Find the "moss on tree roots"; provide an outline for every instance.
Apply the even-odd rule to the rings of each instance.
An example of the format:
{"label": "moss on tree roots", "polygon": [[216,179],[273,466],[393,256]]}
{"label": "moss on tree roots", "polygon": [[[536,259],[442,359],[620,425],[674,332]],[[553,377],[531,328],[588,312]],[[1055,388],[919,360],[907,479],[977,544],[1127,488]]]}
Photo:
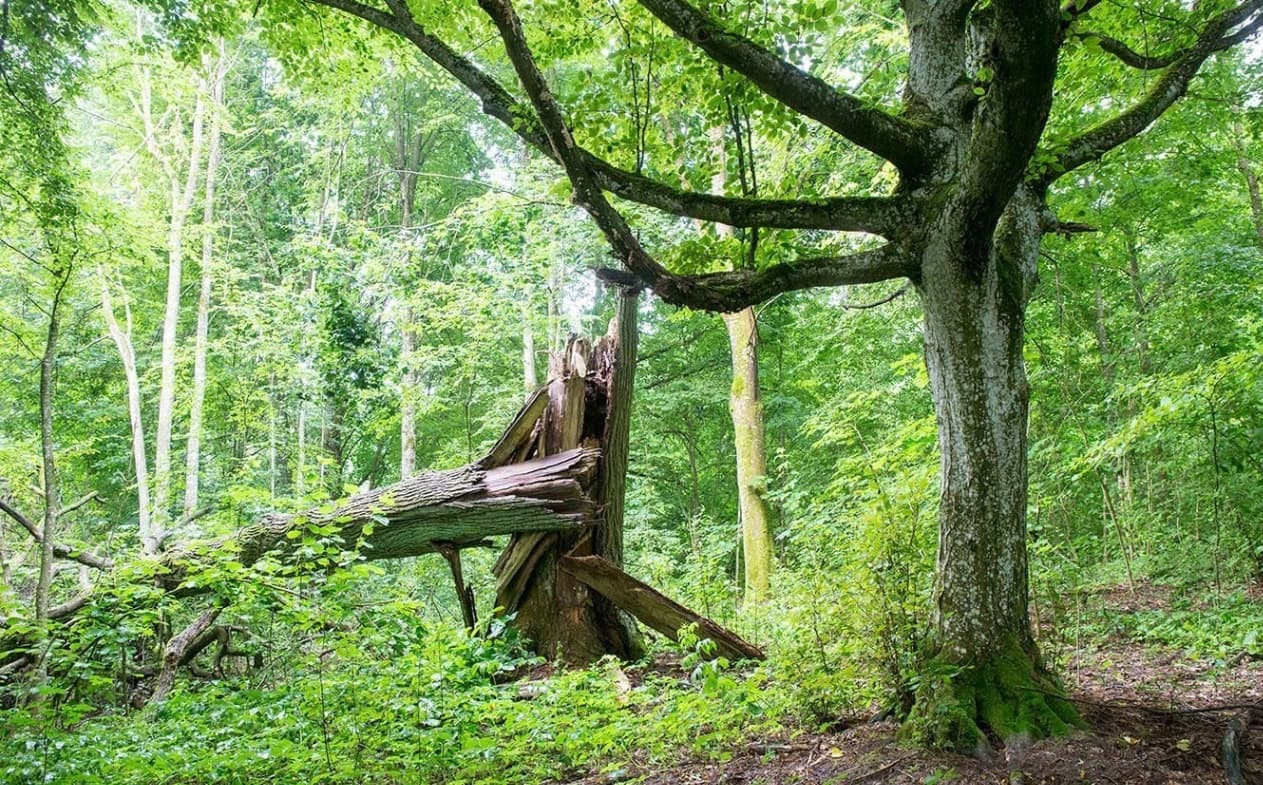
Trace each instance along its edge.
{"label": "moss on tree roots", "polygon": [[1084,724],[1074,706],[1062,696],[1064,692],[1058,680],[1044,668],[1036,652],[1014,640],[986,662],[962,665],[943,655],[931,658],[922,669],[915,693],[914,704],[903,731],[905,737],[917,744],[937,749],[948,749],[968,754],[983,755],[989,750],[991,738],[1009,744],[1018,741],[1061,735]]}

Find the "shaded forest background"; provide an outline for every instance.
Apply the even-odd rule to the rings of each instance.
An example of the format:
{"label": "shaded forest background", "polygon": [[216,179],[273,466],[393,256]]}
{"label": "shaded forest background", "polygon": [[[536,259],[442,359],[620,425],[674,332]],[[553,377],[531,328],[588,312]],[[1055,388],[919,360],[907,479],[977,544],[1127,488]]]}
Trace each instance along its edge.
{"label": "shaded forest background", "polygon": [[[48,638],[44,683],[0,677],[0,706],[22,706],[37,689],[42,710],[7,709],[4,776],[15,782],[35,767],[69,778],[106,764],[119,776],[140,776],[144,730],[119,718],[144,697],[146,652],[209,607],[129,578],[155,568],[139,554],[230,533],[271,511],[295,512],[426,469],[468,464],[487,451],[570,334],[604,334],[616,301],[590,274],[609,254],[549,165],[479,113],[476,103],[400,44],[323,14],[272,25],[239,20],[197,52],[174,46],[163,20],[144,8],[109,2],[80,18],[66,5],[39,31],[13,17],[0,112],[0,499],[33,522],[52,509],[57,541],[115,563],[105,574],[72,559],[57,562],[45,602],[84,606]],[[1248,47],[1211,61],[1190,97],[1125,149],[1054,187],[1058,215],[1094,230],[1045,240],[1039,286],[1029,312],[1031,597],[1044,656],[1057,665],[1098,637],[1120,632],[1222,661],[1263,656],[1263,456],[1263,211],[1257,179],[1263,170],[1262,58]],[[765,601],[746,595],[730,397],[734,389],[728,338],[721,317],[643,300],[626,531],[626,569],[768,650],[769,664],[738,680],[693,640],[675,644],[699,688],[653,715],[659,745],[688,744],[700,717],[719,745],[746,733],[752,717],[819,725],[867,707],[907,701],[931,614],[938,463],[918,304],[898,282],[781,295],[756,308],[767,474],[755,482],[770,516],[774,570]],[[302,761],[334,780],[365,768],[409,765],[429,777],[488,776],[513,758],[511,773],[528,779],[561,759],[579,769],[629,749],[636,731],[609,723],[606,709],[627,700],[599,667],[560,678],[554,695],[515,715],[486,677],[533,663],[490,611],[492,551],[466,551],[465,572],[483,605],[485,637],[465,637],[445,562],[433,556],[327,572],[276,560],[248,570],[226,556],[195,578],[228,606],[216,621],[231,640],[180,687],[149,733],[171,733],[160,766],[184,773],[248,755]],[[577,19],[556,40],[591,31],[635,43],[612,59],[578,47],[551,74],[608,124],[608,138],[698,190],[739,186],[753,158],[769,192],[798,181],[846,193],[892,174],[804,126],[765,138],[760,123],[779,120],[722,75],[655,73],[645,19]],[[0,519],[0,616],[10,633],[39,628],[40,543],[11,516]],[[709,250],[750,241],[632,208],[641,230],[678,270],[697,272]],[[896,31],[875,16],[826,45],[868,40],[862,89],[889,90]],[[1117,97],[1142,91],[1150,78],[1085,45],[1062,68],[1088,70]],[[1099,612],[1101,588],[1171,586],[1174,609],[1116,615]],[[54,315],[59,324],[49,389],[56,504],[41,436],[41,368]],[[673,125],[719,129],[714,149],[673,149]],[[678,118],[649,117],[647,89],[696,107]],[[346,557],[311,531],[299,550],[310,565]],[[586,699],[602,704],[561,731],[543,706],[571,707]],[[183,263],[173,324],[164,328],[173,255]],[[801,240],[768,232],[764,251],[793,259]],[[205,731],[220,741],[207,757],[182,741]],[[85,735],[55,734],[105,711]],[[833,12],[825,5],[802,12],[806,25]]]}

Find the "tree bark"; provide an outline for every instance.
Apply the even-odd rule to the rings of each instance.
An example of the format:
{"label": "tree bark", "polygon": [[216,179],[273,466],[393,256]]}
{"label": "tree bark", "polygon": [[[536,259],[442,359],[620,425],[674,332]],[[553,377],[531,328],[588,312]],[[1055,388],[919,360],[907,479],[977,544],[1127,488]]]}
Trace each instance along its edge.
{"label": "tree bark", "polygon": [[202,222],[200,282],[194,343],[194,363],[189,416],[189,430],[187,442],[183,515],[188,516],[198,508],[199,495],[200,453],[203,422],[203,410],[206,385],[206,367],[211,296],[212,292],[215,230],[214,221],[214,206],[217,172],[221,157],[221,130],[227,67],[224,44],[220,40],[218,58],[213,63],[206,61],[211,73],[210,100],[210,115]]}
{"label": "tree bark", "polygon": [[565,556],[561,562],[561,569],[589,586],[611,602],[630,613],[646,625],[675,641],[679,638],[680,630],[689,625],[696,625],[698,637],[709,639],[715,643],[717,655],[732,659],[763,659],[765,655],[760,649],[728,630],[678,604],[646,584],[629,575],[607,560],[597,556]]}
{"label": "tree bark", "polygon": [[125,374],[134,471],[136,476],[138,532],[142,554],[156,554],[159,547],[159,532],[154,530],[151,514],[150,486],[140,391],[135,351],[131,338],[132,326],[130,307],[125,304],[127,327],[125,331],[120,326],[115,315],[109,289],[110,285],[102,273],[100,277],[103,312],[108,330],[118,349]]}
{"label": "tree bark", "polygon": [[[1055,686],[1039,658],[1028,618],[1026,524],[1028,386],[1023,362],[1024,314],[1035,280],[1040,233],[1038,196],[1022,187],[1007,206],[986,259],[968,258],[968,235],[946,236],[929,244],[918,289],[923,302],[926,361],[934,399],[941,457],[939,531],[935,594],[938,655],[923,673],[913,718],[931,726],[928,735],[934,742],[969,752],[986,746],[985,728],[1005,740],[1023,734],[1039,736],[1062,732],[1077,718],[1070,704],[1054,696]],[[962,669],[953,678],[943,675],[948,668]]]}
{"label": "tree bark", "polygon": [[754,308],[748,307],[738,312],[722,315],[729,338],[733,375],[729,404],[734,433],[744,570],[745,602],[761,602],[768,596],[772,566],[772,545],[769,508],[762,494],[766,489],[766,455],[764,421],[758,370],[758,330]]}

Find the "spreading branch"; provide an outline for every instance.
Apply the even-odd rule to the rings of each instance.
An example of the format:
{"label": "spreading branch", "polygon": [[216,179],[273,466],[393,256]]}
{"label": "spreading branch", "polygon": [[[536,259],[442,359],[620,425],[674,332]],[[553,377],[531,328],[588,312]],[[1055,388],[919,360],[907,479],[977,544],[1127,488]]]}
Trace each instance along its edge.
{"label": "spreading branch", "polygon": [[[1169,67],[1190,54],[1192,47],[1186,47],[1162,54],[1154,55],[1139,52],[1132,48],[1121,40],[1092,31],[1081,31],[1074,34],[1076,38],[1083,40],[1095,40],[1102,50],[1112,55],[1128,66],[1141,70],[1157,70]],[[1255,28],[1247,26],[1232,34],[1224,36],[1214,42],[1212,52],[1225,50],[1243,42],[1253,34]]]}
{"label": "spreading branch", "polygon": [[1163,71],[1146,95],[1131,108],[1071,139],[1057,159],[1058,166],[1045,177],[1047,183],[1083,165],[1100,159],[1104,154],[1142,133],[1183,96],[1202,65],[1210,56],[1252,36],[1263,26],[1263,0],[1250,0],[1212,18],[1203,28],[1194,43]]}
{"label": "spreading branch", "polygon": [[94,491],[87,494],[75,501],[62,507],[57,513],[58,519],[62,518],[94,501],[100,501],[100,497],[98,493]]}
{"label": "spreading branch", "polygon": [[717,62],[743,75],[771,97],[797,112],[818,122],[865,149],[893,163],[904,173],[917,173],[928,169],[934,152],[923,127],[874,107],[789,63],[767,49],[742,36],[728,30],[711,16],[682,0],[638,0],[641,5],[679,36],[698,46]]}
{"label": "spreading branch", "polygon": [[[975,227],[994,227],[1024,176],[1024,165],[1036,149],[1050,110],[1056,71],[1059,16],[1056,7],[1046,3],[1034,4],[995,1],[992,5],[994,31],[989,46],[995,77],[974,115],[969,154],[960,179],[959,220],[961,225],[971,227],[968,243],[978,243],[990,233],[977,231]],[[979,247],[971,258],[985,258],[987,252]]]}
{"label": "spreading branch", "polygon": [[[674,215],[742,227],[758,226],[787,229],[814,229],[868,232],[888,237],[895,225],[898,202],[894,199],[837,197],[813,201],[733,198],[685,191],[611,164],[578,145],[575,152],[600,188],[627,199]],[[318,4],[353,15],[405,38],[477,97],[485,114],[500,121],[522,139],[554,161],[562,164],[535,112],[488,73],[425,29],[413,16],[404,2],[388,0],[389,11],[354,0],[313,0]]]}
{"label": "spreading branch", "polygon": [[[55,557],[72,560],[93,568],[103,570],[113,568],[113,560],[107,557],[98,555],[90,551],[71,547],[62,543],[54,543],[53,551]],[[43,544],[41,530],[32,521],[6,501],[0,497],[0,510],[24,528],[38,544]]]}
{"label": "spreading branch", "polygon": [[480,0],[480,5],[496,25],[521,82],[574,189],[574,201],[590,214],[631,276],[609,270],[600,273],[606,281],[619,284],[650,286],[662,299],[675,304],[716,311],[736,311],[781,291],[847,283],[868,283],[909,274],[909,265],[893,245],[841,258],[819,259],[779,265],[761,271],[740,270],[696,276],[682,276],[669,272],[643,248],[620,213],[608,202],[575,142],[574,137],[527,44],[519,18],[508,0]]}
{"label": "spreading branch", "polygon": [[910,256],[892,243],[877,248],[837,257],[814,258],[779,264],[759,270],[742,269],[692,276],[677,275],[660,268],[658,272],[604,268],[595,270],[597,276],[608,283],[647,286],[668,302],[709,311],[732,312],[764,301],[779,293],[813,288],[872,283],[915,275],[916,267]]}

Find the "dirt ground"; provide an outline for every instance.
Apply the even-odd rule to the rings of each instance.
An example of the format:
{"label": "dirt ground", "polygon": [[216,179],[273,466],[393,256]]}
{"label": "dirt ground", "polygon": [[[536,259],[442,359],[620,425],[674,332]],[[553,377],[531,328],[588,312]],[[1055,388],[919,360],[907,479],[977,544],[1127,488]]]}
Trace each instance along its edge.
{"label": "dirt ground", "polygon": [[[879,785],[936,785],[940,783],[1058,785],[1064,783],[1110,785],[1224,785],[1228,782],[1219,753],[1230,719],[1251,716],[1244,706],[1263,707],[1263,662],[1245,660],[1224,665],[1190,658],[1179,651],[1157,650],[1121,638],[1073,659],[1064,675],[1071,698],[1076,701],[1091,730],[998,751],[990,763],[959,755],[925,752],[902,747],[895,739],[896,725],[888,722],[862,722],[838,732],[753,741],[725,762],[690,762],[666,770],[630,767],[619,776],[583,779],[582,785],[598,785],[638,777],[653,785],[785,785],[825,783]],[[1246,784],[1263,785],[1263,711],[1254,711],[1240,746]],[[1136,597],[1118,597],[1120,611]],[[1113,605],[1114,597],[1103,597],[1106,604]]]}

